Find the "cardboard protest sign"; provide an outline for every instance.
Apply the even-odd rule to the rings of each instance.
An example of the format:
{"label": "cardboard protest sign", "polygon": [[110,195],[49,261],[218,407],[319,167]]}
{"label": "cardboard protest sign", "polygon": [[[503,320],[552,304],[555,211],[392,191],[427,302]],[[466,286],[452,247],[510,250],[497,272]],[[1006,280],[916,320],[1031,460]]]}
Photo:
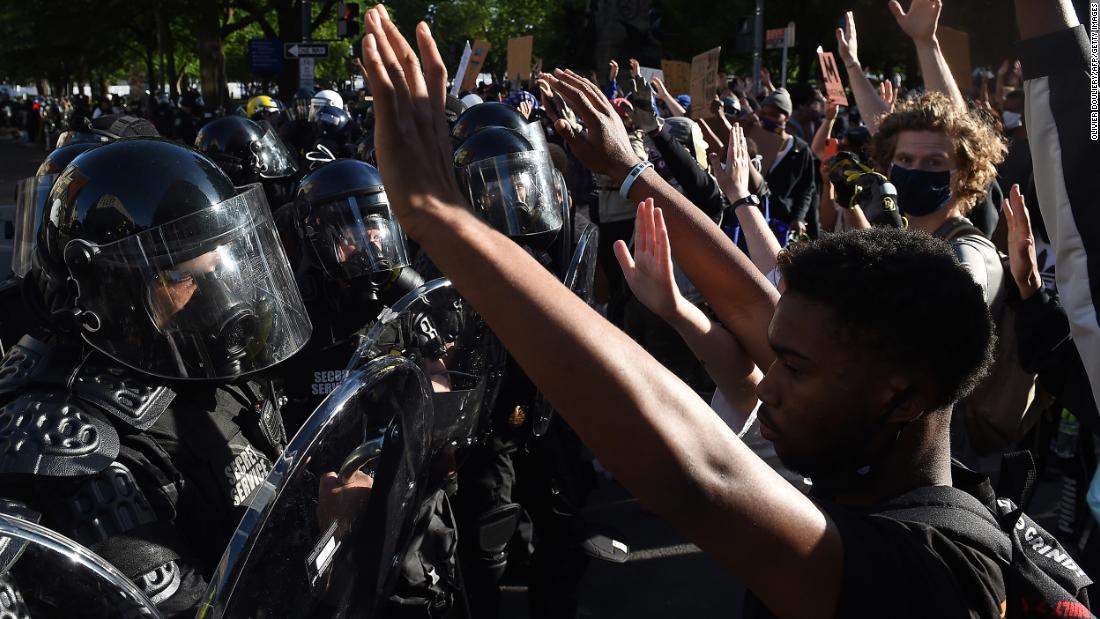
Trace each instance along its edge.
{"label": "cardboard protest sign", "polygon": [[746,137],[752,139],[756,144],[758,153],[762,156],[762,172],[766,175],[775,161],[778,154],[783,148],[785,143],[782,137],[775,133],[768,131],[757,125],[746,131]]}
{"label": "cardboard protest sign", "polygon": [[467,41],[457,69],[455,73],[452,87],[450,93],[451,96],[458,97],[462,86],[472,53],[472,48],[468,40]]}
{"label": "cardboard protest sign", "polygon": [[473,44],[470,57],[461,83],[461,90],[473,90],[487,56],[490,45],[487,41],[479,40]]}
{"label": "cardboard protest sign", "polygon": [[527,79],[531,76],[533,45],[533,36],[529,35],[509,39],[507,49],[507,80],[520,80]]}
{"label": "cardboard protest sign", "polygon": [[972,67],[970,47],[970,38],[968,33],[944,26],[938,26],[937,35],[942,53],[960,90],[966,92],[972,88]]}
{"label": "cardboard protest sign", "polygon": [[826,52],[819,46],[817,50],[828,100],[831,103],[845,107],[849,105],[834,55],[830,52]]}
{"label": "cardboard protest sign", "polygon": [[647,84],[651,84],[654,78],[660,79],[662,83],[665,83],[664,70],[646,67],[639,67],[639,73],[645,80]]}
{"label": "cardboard protest sign", "polygon": [[668,60],[662,60],[662,70],[665,77],[663,81],[669,94],[675,97],[676,96],[687,93],[690,87],[690,72],[691,66],[688,62]]}
{"label": "cardboard protest sign", "polygon": [[694,57],[691,64],[691,71],[690,92],[692,99],[690,115],[693,119],[708,118],[714,115],[708,102],[715,96],[714,82],[719,66],[721,47],[716,47]]}

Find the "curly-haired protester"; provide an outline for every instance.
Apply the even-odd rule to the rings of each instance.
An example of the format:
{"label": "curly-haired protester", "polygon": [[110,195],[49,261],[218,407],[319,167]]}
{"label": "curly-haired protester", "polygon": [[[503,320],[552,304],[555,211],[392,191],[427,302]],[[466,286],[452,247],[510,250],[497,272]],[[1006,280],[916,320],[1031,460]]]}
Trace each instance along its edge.
{"label": "curly-haired protester", "polygon": [[1004,157],[1005,145],[997,131],[980,116],[958,106],[946,96],[936,91],[899,101],[892,112],[882,119],[870,145],[873,158],[897,189],[899,209],[908,220],[910,228],[923,231],[951,242],[960,260],[984,291],[986,300],[991,307],[1001,300],[1003,269],[995,247],[966,217],[978,202],[985,199],[990,185],[996,179],[996,166]]}
{"label": "curly-haired protester", "polygon": [[[368,12],[363,46],[365,74],[376,97],[380,171],[402,225],[485,319],[534,382],[604,464],[648,509],[664,517],[744,582],[765,607],[747,616],[818,617],[1003,617],[1006,600],[1007,537],[975,497],[954,487],[949,445],[950,407],[971,387],[991,360],[992,324],[980,290],[958,264],[948,245],[927,235],[899,230],[850,231],[791,251],[781,264],[787,288],[782,298],[720,229],[634,154],[619,115],[595,85],[571,72],[555,70],[549,81],[585,123],[583,134],[559,118],[554,125],[575,155],[589,168],[628,184],[623,193],[638,201],[650,196],[666,221],[673,253],[725,325],[759,368],[769,368],[758,390],[767,412],[762,415],[764,432],[785,462],[813,475],[819,496],[807,498],[759,460],[690,388],[568,290],[515,243],[489,228],[465,205],[453,173],[445,124],[438,117],[445,100],[446,70],[426,23],[417,27],[420,60],[380,6]],[[748,186],[748,165],[738,165],[737,188]],[[964,502],[973,516],[962,520]]]}

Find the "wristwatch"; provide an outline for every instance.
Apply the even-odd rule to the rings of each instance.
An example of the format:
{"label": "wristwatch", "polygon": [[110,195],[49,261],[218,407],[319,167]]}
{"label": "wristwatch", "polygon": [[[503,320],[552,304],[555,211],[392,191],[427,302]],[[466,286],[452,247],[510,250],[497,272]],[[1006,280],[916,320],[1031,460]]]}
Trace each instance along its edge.
{"label": "wristwatch", "polygon": [[741,206],[747,204],[751,205],[755,207],[759,207],[761,203],[760,199],[754,194],[751,193],[746,196],[735,201],[732,205],[732,211]]}

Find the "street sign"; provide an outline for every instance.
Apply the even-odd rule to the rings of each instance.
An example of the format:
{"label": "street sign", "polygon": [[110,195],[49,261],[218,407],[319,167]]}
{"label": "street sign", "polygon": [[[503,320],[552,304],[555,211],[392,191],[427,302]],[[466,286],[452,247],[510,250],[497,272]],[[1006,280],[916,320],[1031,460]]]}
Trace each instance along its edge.
{"label": "street sign", "polygon": [[280,73],[283,69],[283,58],[281,52],[284,43],[278,39],[263,39],[255,38],[249,40],[248,50],[249,62],[249,71],[254,74],[267,75]]}
{"label": "street sign", "polygon": [[299,59],[299,87],[312,91],[315,85],[314,72],[314,59],[310,58]]}
{"label": "street sign", "polygon": [[785,47],[789,48],[795,46],[795,26],[794,22],[790,22],[786,28],[767,29],[765,36],[765,49],[780,49]]}
{"label": "street sign", "polygon": [[284,58],[289,59],[312,58],[327,58],[329,50],[328,45],[324,43],[302,42],[296,42],[292,43],[284,43]]}

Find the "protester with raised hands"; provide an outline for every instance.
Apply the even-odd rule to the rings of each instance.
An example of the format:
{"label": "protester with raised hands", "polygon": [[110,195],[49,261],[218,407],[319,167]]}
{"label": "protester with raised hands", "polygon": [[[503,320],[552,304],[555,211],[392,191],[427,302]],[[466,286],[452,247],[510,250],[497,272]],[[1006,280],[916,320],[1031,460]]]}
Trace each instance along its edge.
{"label": "protester with raised hands", "polygon": [[687,112],[675,97],[671,95],[660,78],[654,77],[651,83],[655,96],[664,102],[671,116],[685,116]]}
{"label": "protester with raised hands", "polygon": [[751,616],[811,617],[859,616],[889,608],[894,616],[999,616],[1006,595],[995,548],[980,547],[943,521],[907,522],[883,503],[933,494],[936,506],[960,494],[951,489],[947,427],[950,403],[967,391],[989,359],[990,323],[980,293],[944,246],[928,237],[891,229],[841,234],[791,249],[780,263],[788,291],[776,307],[777,293],[711,222],[637,160],[614,109],[594,84],[557,69],[550,80],[586,125],[582,134],[558,122],[570,149],[592,169],[626,181],[629,196],[651,195],[666,217],[673,252],[682,256],[691,277],[714,271],[697,282],[719,300],[731,331],[762,368],[771,366],[758,390],[767,407],[763,427],[783,460],[813,474],[816,488],[831,500],[814,503],[792,488],[750,452],[691,390],[572,294],[518,246],[483,223],[464,204],[453,177],[443,108],[447,73],[426,24],[417,26],[421,63],[381,7],[377,6],[366,14],[365,69],[376,102],[379,169],[401,223],[486,320],[537,385],[612,473],[650,509],[666,518],[723,565],[741,577],[766,610],[753,606]]}
{"label": "protester with raised hands", "polygon": [[936,34],[939,19],[942,8],[942,0],[910,0],[908,11],[904,10],[898,0],[891,0],[889,7],[898,24],[914,43],[926,91],[943,93],[957,106],[963,110],[968,106],[958,87],[940,47]]}
{"label": "protester with raised hands", "polygon": [[1071,337],[1069,320],[1057,296],[1045,290],[1040,275],[1029,211],[1018,185],[1013,185],[1002,207],[1007,229],[1008,254],[1013,281],[1016,285],[1018,300],[1013,299],[1016,311],[1015,335],[1017,339],[1021,363],[1025,369],[1037,373],[1040,384],[1067,409],[1080,419],[1085,427],[1100,435],[1100,417],[1078,349]]}
{"label": "protester with raised hands", "polygon": [[847,11],[844,16],[845,26],[836,30],[839,55],[848,73],[849,84],[862,118],[871,133],[876,131],[882,116],[890,111],[890,105],[881,97],[877,94],[874,86],[864,72],[858,56],[858,36],[853,12]]}
{"label": "protester with raised hands", "polygon": [[[782,247],[769,226],[760,208],[760,191],[751,190],[753,186],[760,187],[764,182],[758,171],[754,168],[748,155],[748,150],[744,132],[740,125],[735,125],[730,131],[725,164],[712,157],[712,163],[718,183],[731,205],[731,210],[739,223],[745,239],[750,259],[761,273],[768,275],[774,271],[778,255]],[[751,182],[755,176],[756,182]]]}

